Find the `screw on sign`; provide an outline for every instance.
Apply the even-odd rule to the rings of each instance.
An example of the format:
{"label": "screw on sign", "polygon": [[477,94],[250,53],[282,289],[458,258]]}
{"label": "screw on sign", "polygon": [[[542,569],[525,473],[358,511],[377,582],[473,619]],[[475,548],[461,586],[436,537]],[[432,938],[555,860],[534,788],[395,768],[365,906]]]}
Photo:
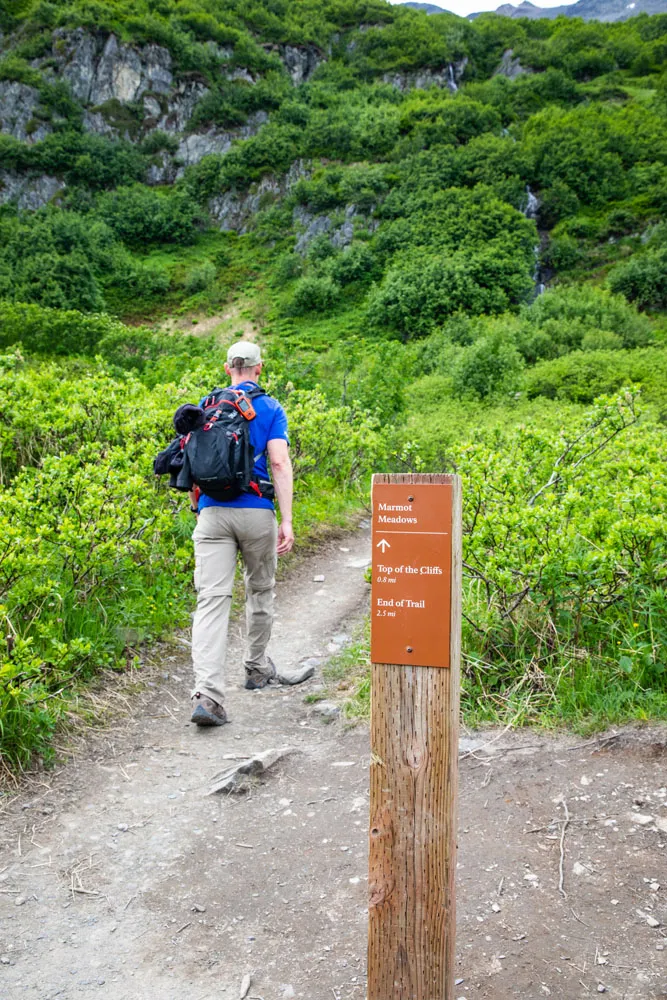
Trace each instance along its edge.
{"label": "screw on sign", "polygon": [[442,475],[381,476],[373,476],[373,505],[371,745],[371,789],[369,847],[369,921],[368,1000],[454,1000],[455,938],[456,799],[458,743],[461,563],[461,488],[458,476]]}

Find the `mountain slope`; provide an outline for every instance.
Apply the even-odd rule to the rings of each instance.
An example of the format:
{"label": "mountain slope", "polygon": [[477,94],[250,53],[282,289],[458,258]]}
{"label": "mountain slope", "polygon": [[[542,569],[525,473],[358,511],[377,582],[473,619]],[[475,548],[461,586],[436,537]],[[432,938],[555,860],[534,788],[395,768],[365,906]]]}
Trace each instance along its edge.
{"label": "mountain slope", "polygon": [[[551,8],[542,8],[526,0],[517,6],[507,3],[497,8],[495,14],[511,18],[552,19],[560,16],[579,17],[585,20],[595,20],[603,22],[614,22],[623,21],[643,13],[650,15],[654,14],[667,13],[667,0],[615,0],[579,0],[575,3]],[[473,13],[469,18],[474,19],[481,15]]]}
{"label": "mountain slope", "polygon": [[451,12],[434,4],[426,3],[413,2],[413,0],[408,0],[408,2],[402,3],[401,6],[407,7],[412,9],[419,10],[431,15],[434,14],[439,14],[446,13],[451,14]]}

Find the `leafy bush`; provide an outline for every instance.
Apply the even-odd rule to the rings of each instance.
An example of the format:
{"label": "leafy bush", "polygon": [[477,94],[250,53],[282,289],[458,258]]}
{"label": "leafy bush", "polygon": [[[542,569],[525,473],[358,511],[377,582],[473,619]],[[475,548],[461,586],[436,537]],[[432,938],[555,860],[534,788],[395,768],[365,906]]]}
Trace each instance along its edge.
{"label": "leafy bush", "polygon": [[86,315],[74,310],[64,310],[20,303],[12,303],[0,300],[0,348],[6,348],[20,342],[28,351],[40,354],[62,355],[85,354],[94,355],[98,344],[105,337],[125,328],[118,322],[103,314]]}
{"label": "leafy bush", "polygon": [[599,395],[616,391],[625,384],[634,383],[641,385],[646,399],[664,402],[667,397],[667,352],[659,348],[633,351],[615,350],[576,351],[558,359],[541,362],[526,371],[523,380],[525,391],[530,398],[542,396],[552,399],[564,399],[586,404],[590,403]]}
{"label": "leafy bush", "polygon": [[339,294],[339,286],[329,277],[304,277],[297,282],[292,298],[289,304],[289,312],[293,315],[301,315],[311,312],[322,312],[331,309],[336,302]]}
{"label": "leafy bush", "polygon": [[509,392],[517,387],[524,362],[514,344],[504,338],[500,332],[491,335],[479,338],[475,343],[463,351],[453,371],[453,389],[456,394],[481,399],[485,399],[500,392]]}
{"label": "leafy bush", "polygon": [[215,279],[216,275],[216,270],[215,266],[212,262],[208,261],[191,269],[188,274],[185,280],[185,287],[188,294],[194,294],[203,291],[211,285]]}
{"label": "leafy bush", "polygon": [[641,308],[667,308],[667,247],[655,250],[649,250],[642,254],[635,256],[613,268],[608,276],[608,284],[613,293],[621,294]]}
{"label": "leafy bush", "polygon": [[575,325],[579,330],[570,342],[577,347],[584,329],[609,330],[621,338],[625,348],[645,346],[651,339],[652,330],[650,322],[622,297],[589,285],[575,287],[557,288],[546,292],[524,311],[524,315],[532,325],[543,327],[550,321],[556,321],[562,340],[568,328]]}
{"label": "leafy bush", "polygon": [[334,282],[343,286],[356,282],[368,282],[378,277],[379,270],[376,258],[372,250],[365,243],[353,243],[347,250],[340,255],[333,258],[329,266],[329,272]]}
{"label": "leafy bush", "polygon": [[121,187],[100,197],[97,204],[97,214],[114,232],[121,239],[128,244],[140,247],[156,242],[191,244],[204,223],[204,216],[201,211],[184,192],[159,193],[143,186],[136,185],[131,187]]}
{"label": "leafy bush", "polygon": [[461,310],[474,315],[503,312],[512,306],[518,306],[530,293],[532,282],[522,261],[491,251],[480,251],[474,254],[457,253],[449,257],[422,256],[414,255],[403,260],[401,264],[390,270],[382,285],[369,299],[368,320],[373,329],[396,331],[405,339],[427,335],[439,323]]}

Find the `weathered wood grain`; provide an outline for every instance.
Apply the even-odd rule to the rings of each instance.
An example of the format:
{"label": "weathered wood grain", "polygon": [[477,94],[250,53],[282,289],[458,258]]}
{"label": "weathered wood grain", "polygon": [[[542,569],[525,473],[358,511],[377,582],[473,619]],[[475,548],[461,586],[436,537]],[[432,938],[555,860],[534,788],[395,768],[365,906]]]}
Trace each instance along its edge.
{"label": "weathered wood grain", "polygon": [[451,485],[453,496],[451,609],[441,609],[451,615],[451,669],[372,664],[371,723],[371,804],[369,842],[369,911],[368,1000],[453,1000],[455,957],[455,900],[461,592],[461,479],[451,475],[374,476],[374,482],[411,484],[430,483]]}

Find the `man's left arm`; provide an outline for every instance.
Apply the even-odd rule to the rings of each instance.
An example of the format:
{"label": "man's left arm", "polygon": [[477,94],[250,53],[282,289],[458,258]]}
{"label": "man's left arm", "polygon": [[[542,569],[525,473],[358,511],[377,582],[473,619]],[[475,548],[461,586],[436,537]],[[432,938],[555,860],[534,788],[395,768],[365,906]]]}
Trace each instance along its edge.
{"label": "man's left arm", "polygon": [[288,443],[285,439],[277,438],[268,441],[267,446],[268,457],[271,465],[271,474],[277,497],[281,518],[278,530],[278,540],[277,551],[279,555],[285,554],[291,550],[294,544],[294,536],[292,524],[293,472]]}

